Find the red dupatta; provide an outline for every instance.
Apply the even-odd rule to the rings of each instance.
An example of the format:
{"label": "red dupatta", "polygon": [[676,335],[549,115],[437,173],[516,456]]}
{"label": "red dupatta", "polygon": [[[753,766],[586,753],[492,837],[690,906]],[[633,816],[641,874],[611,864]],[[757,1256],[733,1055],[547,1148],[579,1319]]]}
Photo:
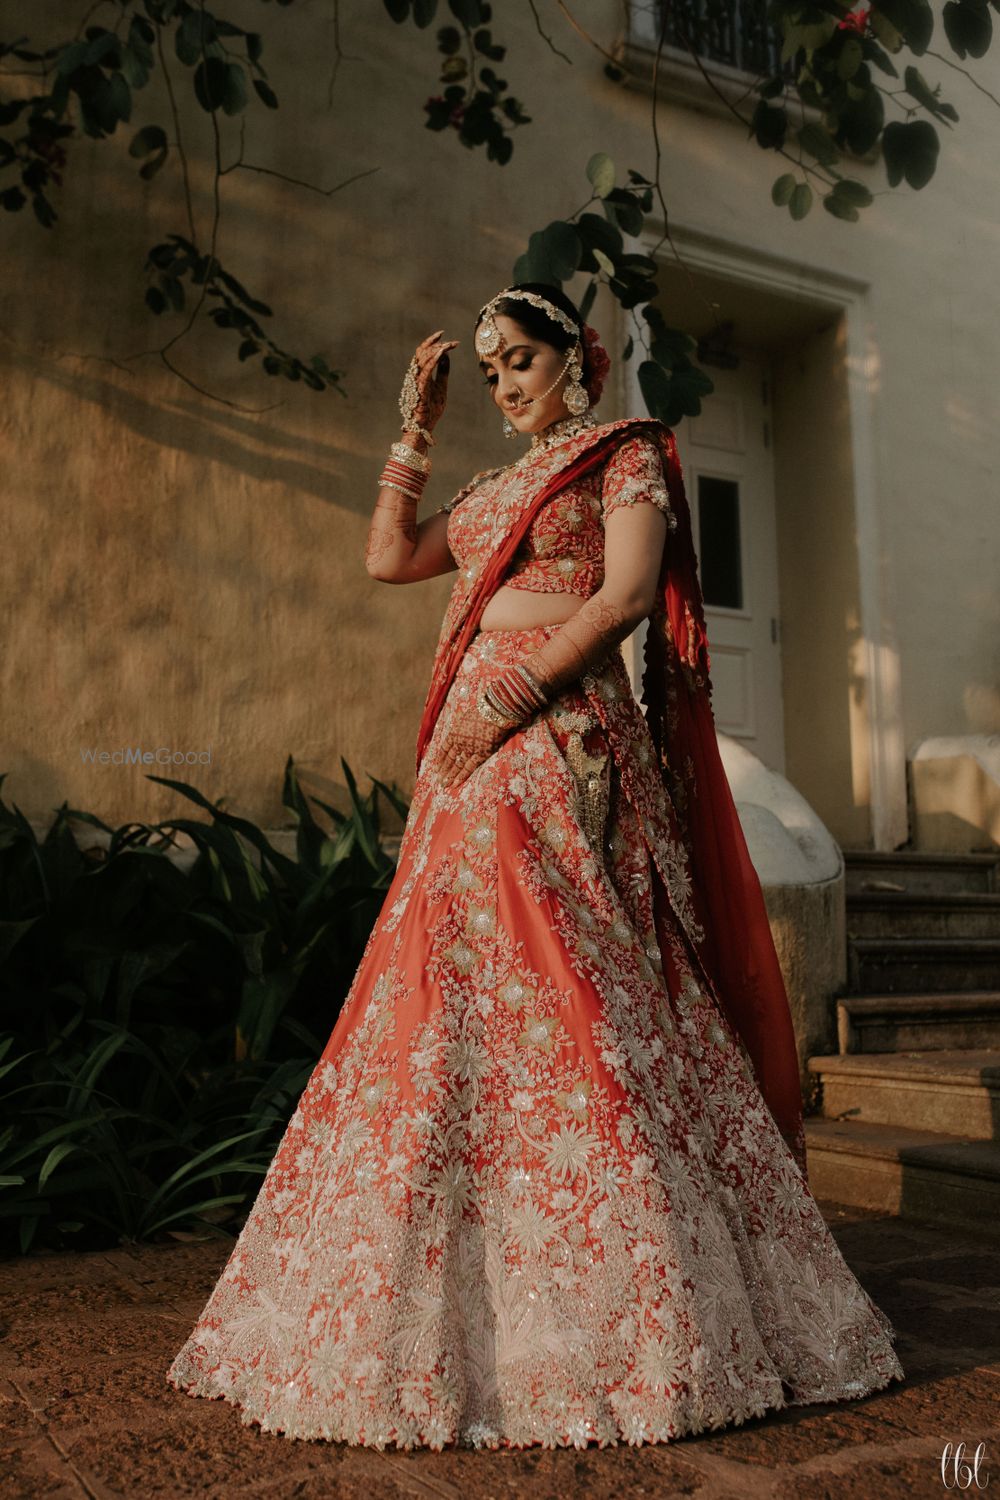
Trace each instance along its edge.
{"label": "red dupatta", "polygon": [[799,1063],[790,1010],[760,884],[751,860],[719,749],[711,705],[710,659],[690,513],[674,434],[656,419],[628,419],[589,429],[516,467],[499,503],[506,513],[490,551],[480,558],[471,584],[459,575],[444,621],[417,741],[418,771],[445,698],[487,603],[502,582],[514,554],[540,507],[559,491],[608,458],[624,439],[641,433],[659,443],[667,491],[678,523],[668,534],[645,644],[642,689],[647,721],[690,864],[692,896],[705,936],[694,948],[719,1005],[747,1049],[761,1093],[804,1176],[806,1169]]}

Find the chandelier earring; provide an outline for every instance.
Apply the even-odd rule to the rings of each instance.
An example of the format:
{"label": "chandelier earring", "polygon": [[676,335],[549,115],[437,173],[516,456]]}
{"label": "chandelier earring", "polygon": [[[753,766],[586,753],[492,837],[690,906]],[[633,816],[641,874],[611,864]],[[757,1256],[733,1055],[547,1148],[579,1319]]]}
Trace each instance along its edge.
{"label": "chandelier earring", "polygon": [[503,416],[503,436],[509,439],[514,438],[517,434],[517,430],[511,422],[506,411]]}
{"label": "chandelier earring", "polygon": [[574,348],[567,365],[568,380],[563,396],[564,403],[571,415],[582,415],[588,408],[590,404],[589,396],[582,382],[583,371],[582,366],[582,352],[578,343]]}

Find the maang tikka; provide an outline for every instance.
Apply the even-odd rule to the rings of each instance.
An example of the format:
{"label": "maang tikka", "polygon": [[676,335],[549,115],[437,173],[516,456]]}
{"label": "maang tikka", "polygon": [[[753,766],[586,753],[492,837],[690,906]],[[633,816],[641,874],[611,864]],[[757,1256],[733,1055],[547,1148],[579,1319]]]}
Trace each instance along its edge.
{"label": "maang tikka", "polygon": [[[489,358],[502,351],[505,346],[505,340],[494,319],[496,306],[503,300],[523,300],[542,310],[549,318],[573,337],[574,342],[565,366],[568,379],[563,396],[564,403],[571,414],[580,415],[586,411],[591,403],[583,382],[581,330],[570,317],[547,299],[536,293],[509,288],[503,290],[481,308],[475,338],[476,349],[480,355]],[[518,433],[505,412],[503,422],[504,437],[512,438]]]}

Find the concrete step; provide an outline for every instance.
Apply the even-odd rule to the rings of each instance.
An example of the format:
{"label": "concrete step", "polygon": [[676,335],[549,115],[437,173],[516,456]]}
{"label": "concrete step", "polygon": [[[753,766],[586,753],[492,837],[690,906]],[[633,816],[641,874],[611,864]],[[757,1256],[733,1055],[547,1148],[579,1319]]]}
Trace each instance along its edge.
{"label": "concrete step", "polygon": [[809,1187],[814,1197],[942,1225],[971,1224],[1000,1243],[1000,1144],[904,1127],[810,1118],[805,1123]]}
{"label": "concrete step", "polygon": [[962,854],[912,851],[895,851],[891,852],[845,849],[845,887],[848,897],[855,892],[892,889],[927,893],[1000,891],[1000,851]]}
{"label": "concrete step", "polygon": [[895,1051],[1000,1048],[1000,991],[970,991],[959,993],[846,996],[836,1002],[840,1054],[881,1054]]}
{"label": "concrete step", "polygon": [[808,1059],[808,1070],[821,1081],[821,1115],[826,1119],[894,1126],[906,1126],[983,1141],[1000,1139],[1000,1050],[965,1050],[929,1051],[917,1050],[888,1054],[817,1056]]}
{"label": "concrete step", "polygon": [[890,892],[871,890],[848,895],[846,901],[846,930],[849,937],[917,937],[1000,938],[1000,892]]}
{"label": "concrete step", "polygon": [[881,938],[848,938],[848,988],[854,994],[915,993],[1000,989],[1000,938],[967,938],[879,937]]}

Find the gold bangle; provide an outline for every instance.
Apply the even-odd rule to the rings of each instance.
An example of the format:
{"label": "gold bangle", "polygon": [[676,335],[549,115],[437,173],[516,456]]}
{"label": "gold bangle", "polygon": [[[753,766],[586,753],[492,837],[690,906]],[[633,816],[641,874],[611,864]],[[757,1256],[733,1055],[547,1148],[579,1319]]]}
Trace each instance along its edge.
{"label": "gold bangle", "polygon": [[431,462],[429,457],[420,453],[409,445],[401,442],[394,442],[390,445],[389,454],[398,461],[424,475],[429,474],[431,467]]}
{"label": "gold bangle", "polygon": [[506,728],[513,727],[522,721],[518,718],[512,718],[500,712],[486,696],[486,686],[484,685],[477,694],[476,699],[477,710],[482,718],[497,726]]}

